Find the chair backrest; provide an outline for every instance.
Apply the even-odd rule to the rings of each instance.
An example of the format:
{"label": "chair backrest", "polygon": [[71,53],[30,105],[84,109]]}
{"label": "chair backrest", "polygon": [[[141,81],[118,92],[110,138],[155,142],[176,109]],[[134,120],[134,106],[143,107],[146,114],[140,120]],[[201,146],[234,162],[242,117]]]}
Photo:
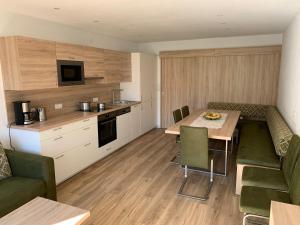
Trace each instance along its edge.
{"label": "chair backrest", "polygon": [[187,106],[183,106],[181,109],[182,115],[183,118],[187,117],[190,113],[189,111],[189,107],[186,105]]}
{"label": "chair backrest", "polygon": [[209,168],[209,161],[208,156],[209,158],[208,145],[208,129],[199,127],[181,126],[180,128],[181,150],[181,164],[184,165],[200,168],[207,169]]}
{"label": "chair backrest", "polygon": [[175,124],[176,123],[180,121],[181,119],[182,121],[182,116],[181,111],[182,110],[178,109],[174,111],[173,112],[173,116]]}
{"label": "chair backrest", "polygon": [[290,200],[292,204],[300,205],[300,162],[299,157],[298,159],[295,166],[293,176],[292,174],[292,179],[291,179],[289,188]]}
{"label": "chair backrest", "polygon": [[283,160],[283,165],[282,169],[286,180],[288,185],[289,185],[295,168],[295,166],[300,154],[300,137],[297,135],[293,135],[286,154]]}

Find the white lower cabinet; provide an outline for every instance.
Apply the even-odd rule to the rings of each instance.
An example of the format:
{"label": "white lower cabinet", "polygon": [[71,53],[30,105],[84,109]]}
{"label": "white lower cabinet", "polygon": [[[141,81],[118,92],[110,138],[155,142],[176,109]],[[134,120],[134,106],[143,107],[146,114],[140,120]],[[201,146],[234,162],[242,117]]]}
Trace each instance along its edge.
{"label": "white lower cabinet", "polygon": [[98,129],[97,116],[65,125],[41,132],[34,132],[17,129],[12,129],[12,135],[15,146],[17,150],[38,154],[54,158],[56,181],[57,185],[85,168],[130,142],[142,134],[141,127],[141,104],[138,104],[131,107],[131,112],[122,115],[117,117],[117,140],[111,142],[100,148],[98,146]]}

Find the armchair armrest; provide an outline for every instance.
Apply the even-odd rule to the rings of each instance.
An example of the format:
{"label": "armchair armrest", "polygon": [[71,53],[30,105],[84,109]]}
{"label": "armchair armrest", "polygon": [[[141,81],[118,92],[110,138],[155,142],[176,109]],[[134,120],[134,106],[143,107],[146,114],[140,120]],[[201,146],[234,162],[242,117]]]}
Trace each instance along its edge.
{"label": "armchair armrest", "polygon": [[41,179],[45,182],[47,190],[47,198],[54,200],[56,200],[56,185],[55,180],[54,161],[52,158],[39,155],[32,154],[23,152],[9,150],[5,150],[12,172],[13,176],[17,176],[37,179]]}

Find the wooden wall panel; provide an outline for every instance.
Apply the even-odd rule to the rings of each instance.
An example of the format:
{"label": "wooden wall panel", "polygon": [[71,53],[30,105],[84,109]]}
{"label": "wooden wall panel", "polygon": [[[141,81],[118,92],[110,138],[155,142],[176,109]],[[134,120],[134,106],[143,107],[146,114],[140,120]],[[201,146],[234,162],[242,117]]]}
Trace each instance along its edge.
{"label": "wooden wall panel", "polygon": [[191,110],[199,108],[206,108],[207,102],[211,101],[222,102],[247,103],[258,104],[267,104],[276,105],[277,89],[280,65],[281,51],[281,46],[227,49],[216,49],[188,51],[162,52],[161,55],[162,92],[161,101],[161,115],[162,127],[167,127],[173,123],[172,111],[185,105],[189,105]]}

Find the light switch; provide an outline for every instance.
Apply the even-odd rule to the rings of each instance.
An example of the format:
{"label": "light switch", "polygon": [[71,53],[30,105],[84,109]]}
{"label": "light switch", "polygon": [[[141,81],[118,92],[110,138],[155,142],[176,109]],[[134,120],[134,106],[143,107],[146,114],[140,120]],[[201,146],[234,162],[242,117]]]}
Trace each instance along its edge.
{"label": "light switch", "polygon": [[91,100],[94,102],[98,102],[99,101],[98,97],[95,97]]}

